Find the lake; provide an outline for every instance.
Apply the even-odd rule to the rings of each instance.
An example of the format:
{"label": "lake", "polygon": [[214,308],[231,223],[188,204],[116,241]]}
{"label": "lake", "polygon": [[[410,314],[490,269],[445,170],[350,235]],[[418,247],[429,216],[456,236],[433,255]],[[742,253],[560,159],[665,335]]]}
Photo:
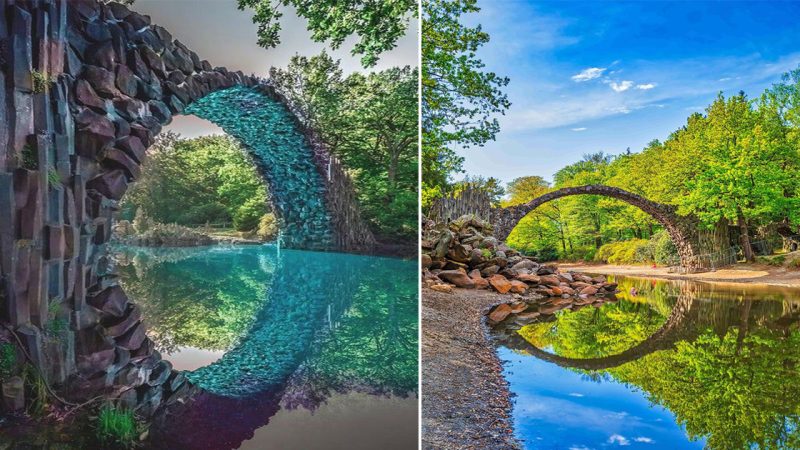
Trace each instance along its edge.
{"label": "lake", "polygon": [[[163,248],[114,248],[110,272],[119,274],[119,282],[130,299],[137,304],[155,349],[167,363],[153,370],[152,380],[166,367],[176,387],[183,376],[190,382],[169,397],[136,387],[137,404],[158,408],[148,424],[148,436],[140,449],[400,449],[416,448],[418,431],[418,338],[417,261],[346,254],[279,249],[271,245],[233,247]],[[74,420],[61,425],[28,423],[0,434],[0,447],[23,448],[57,445],[61,448],[97,448],[91,421],[77,414]]]}
{"label": "lake", "polygon": [[616,298],[602,304],[562,310],[527,323],[504,322],[493,330],[513,398],[513,419],[517,438],[529,449],[695,449],[800,448],[800,333],[798,329],[800,290],[774,287],[749,287],[745,285],[718,285],[684,281],[665,281],[617,276],[608,278],[620,284]]}

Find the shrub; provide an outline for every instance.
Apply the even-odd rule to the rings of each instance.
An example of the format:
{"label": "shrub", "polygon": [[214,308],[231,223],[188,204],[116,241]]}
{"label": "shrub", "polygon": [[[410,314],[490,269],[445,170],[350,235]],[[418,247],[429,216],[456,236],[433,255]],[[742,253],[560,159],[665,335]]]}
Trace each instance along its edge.
{"label": "shrub", "polygon": [[7,342],[0,344],[0,379],[5,379],[11,376],[13,373],[17,363],[17,355],[16,350],[13,344]]}
{"label": "shrub", "polygon": [[52,81],[52,79],[45,73],[34,70],[31,72],[33,88],[33,93],[43,93],[47,92]]}
{"label": "shrub", "polygon": [[664,265],[670,264],[677,260],[678,256],[677,248],[668,233],[662,230],[651,237],[649,243],[654,260],[657,264]]}
{"label": "shrub", "polygon": [[633,239],[631,240],[614,242],[606,244],[600,247],[594,256],[594,260],[605,262],[612,264],[632,264],[649,262],[653,260],[653,255],[649,247],[649,241],[642,239]]}
{"label": "shrub", "polygon": [[96,430],[98,439],[102,442],[108,444],[116,444],[125,447],[132,447],[138,439],[138,425],[132,411],[120,408],[110,405],[104,405],[98,413]]}
{"label": "shrub", "polygon": [[260,239],[265,240],[273,240],[277,238],[278,232],[278,225],[276,217],[273,213],[268,213],[263,215],[260,219],[258,224],[257,235]]}
{"label": "shrub", "polygon": [[250,231],[256,229],[260,224],[260,220],[263,218],[265,206],[264,201],[257,198],[250,198],[235,211],[232,216],[232,220],[234,228],[239,231]]}
{"label": "shrub", "polygon": [[51,188],[55,188],[61,184],[61,180],[58,172],[55,167],[50,166],[47,173],[47,177],[49,184]]}
{"label": "shrub", "polygon": [[553,247],[545,247],[540,249],[535,252],[535,256],[542,262],[553,261],[559,259],[559,253],[557,249]]}

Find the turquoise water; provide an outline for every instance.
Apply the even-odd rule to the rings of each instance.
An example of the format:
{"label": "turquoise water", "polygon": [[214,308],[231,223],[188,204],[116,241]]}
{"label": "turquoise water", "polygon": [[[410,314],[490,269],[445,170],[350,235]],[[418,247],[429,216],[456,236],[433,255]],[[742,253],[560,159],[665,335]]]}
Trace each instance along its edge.
{"label": "turquoise water", "polygon": [[[302,448],[307,437],[300,433],[287,441],[287,436],[274,436],[270,422],[274,419],[290,427],[337,425],[330,428],[330,442],[347,435],[350,448],[408,448],[416,442],[417,342],[417,269],[414,261],[354,255],[277,249],[273,246],[247,246],[238,248],[150,249],[125,249],[117,254],[117,269],[126,292],[141,307],[151,336],[162,355],[204,392],[197,400],[163,424],[158,435],[173,438],[168,447],[187,448]],[[389,417],[399,429],[409,429],[408,436],[386,441],[381,433],[364,432],[356,413],[373,411],[373,420]],[[251,439],[263,439],[254,447]],[[314,411],[313,420],[304,411]]]}
{"label": "turquoise water", "polygon": [[714,449],[729,450],[759,448],[800,449],[800,325],[800,291],[791,289],[737,287],[616,277],[622,291],[616,300],[596,308],[568,309],[523,326],[507,323],[495,328],[505,375],[513,395],[513,417],[516,435],[528,449]]}

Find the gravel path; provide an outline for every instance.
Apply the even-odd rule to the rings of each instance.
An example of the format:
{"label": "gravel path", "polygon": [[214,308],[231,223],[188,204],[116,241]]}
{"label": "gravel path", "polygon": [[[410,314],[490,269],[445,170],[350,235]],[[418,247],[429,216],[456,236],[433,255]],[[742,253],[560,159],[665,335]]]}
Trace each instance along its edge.
{"label": "gravel path", "polygon": [[514,439],[510,414],[511,405],[507,383],[503,377],[501,363],[487,335],[488,331],[483,319],[484,312],[492,305],[511,300],[510,296],[483,291],[456,289],[450,294],[422,288],[422,445],[424,449],[520,449],[520,444]]}

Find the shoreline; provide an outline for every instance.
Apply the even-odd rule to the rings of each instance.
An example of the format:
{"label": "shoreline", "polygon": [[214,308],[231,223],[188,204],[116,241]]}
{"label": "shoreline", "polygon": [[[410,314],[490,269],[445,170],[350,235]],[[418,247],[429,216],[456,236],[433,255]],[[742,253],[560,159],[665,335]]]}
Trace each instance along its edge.
{"label": "shoreline", "polygon": [[670,273],[666,267],[653,268],[649,266],[639,265],[622,265],[579,263],[556,263],[561,270],[595,274],[653,278],[667,280],[688,280],[708,283],[744,285],[755,287],[765,287],[769,286],[778,287],[800,288],[800,271],[790,270],[784,267],[777,267],[755,264],[741,264],[728,268],[719,269],[714,271],[686,274]]}
{"label": "shoreline", "polygon": [[421,395],[423,412],[421,421],[423,449],[480,449],[517,450],[523,448],[514,435],[511,414],[512,407],[510,390],[502,373],[503,365],[491,340],[485,319],[485,313],[494,305],[511,301],[513,297],[489,291],[454,289],[452,293],[441,293],[423,287],[421,299],[422,318],[421,361],[422,372],[426,374],[422,381]]}
{"label": "shoreline", "polygon": [[[486,322],[486,315],[493,306],[514,301],[512,296],[488,290],[454,288],[451,293],[442,293],[423,286],[421,300],[422,333],[421,344],[421,367],[426,376],[422,381],[422,449],[523,449],[522,443],[515,438],[510,386],[503,375],[503,364],[498,355]],[[668,280],[687,280],[720,285],[732,285],[756,289],[769,287],[800,288],[800,272],[786,269],[752,264],[705,273],[689,274],[668,273],[667,268],[652,268],[648,266],[624,266],[589,264],[559,264],[559,270],[608,275],[617,275]]]}

